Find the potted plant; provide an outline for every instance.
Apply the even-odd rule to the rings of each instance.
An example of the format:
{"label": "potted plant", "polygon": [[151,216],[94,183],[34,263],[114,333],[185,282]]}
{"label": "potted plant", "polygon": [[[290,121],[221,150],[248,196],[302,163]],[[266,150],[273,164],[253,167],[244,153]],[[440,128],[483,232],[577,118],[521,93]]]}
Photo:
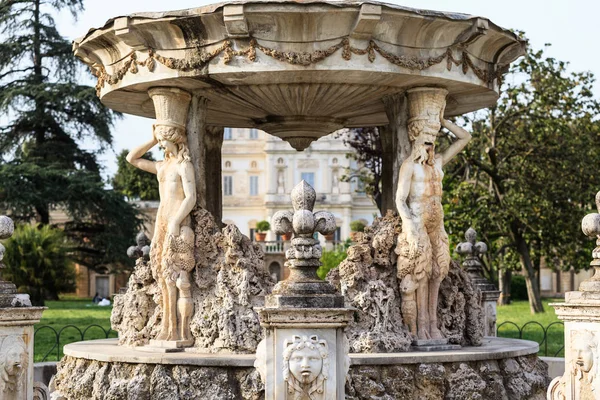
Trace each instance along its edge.
{"label": "potted plant", "polygon": [[364,232],[365,226],[363,222],[359,220],[355,220],[350,223],[351,232],[350,237],[353,241],[355,241],[357,237],[357,233],[360,232]]}
{"label": "potted plant", "polygon": [[292,233],[290,232],[288,233],[282,234],[281,237],[283,241],[290,241],[292,237]]}
{"label": "potted plant", "polygon": [[257,222],[255,232],[255,240],[258,241],[265,241],[266,237],[266,232],[270,229],[270,225],[268,221],[264,220],[262,221]]}

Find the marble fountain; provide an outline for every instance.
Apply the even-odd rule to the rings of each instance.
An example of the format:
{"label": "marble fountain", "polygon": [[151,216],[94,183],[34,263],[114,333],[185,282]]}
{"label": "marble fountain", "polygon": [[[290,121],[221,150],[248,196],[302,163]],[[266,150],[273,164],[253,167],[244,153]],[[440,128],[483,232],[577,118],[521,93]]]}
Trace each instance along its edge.
{"label": "marble fountain", "polygon": [[[549,382],[545,365],[537,358],[537,343],[483,336],[488,326],[478,283],[451,258],[440,205],[442,166],[466,146],[471,135],[446,118],[494,105],[499,95],[500,83],[511,62],[525,53],[526,42],[483,17],[406,8],[376,2],[276,1],[238,1],[185,10],[117,17],[73,42],[73,51],[97,76],[97,94],[105,105],[114,110],[157,120],[146,141],[128,155],[130,163],[159,177],[161,200],[149,257],[139,257],[125,293],[117,297],[111,321],[120,338],[68,344],[51,387],[53,399],[459,399],[543,399]],[[339,128],[381,126],[385,169],[393,172],[384,184],[384,206],[391,212],[376,221],[348,250],[348,258],[323,281],[315,277],[322,249],[312,235],[335,230],[335,219],[328,212],[314,211],[316,191],[303,181],[291,193],[290,211],[276,213],[270,222],[277,233],[293,232],[292,246],[286,255],[291,277],[276,284],[264,270],[262,251],[233,225],[222,226],[221,149],[224,127],[255,127],[286,140],[298,151]],[[457,141],[441,154],[435,154],[435,139],[442,126],[452,132]],[[165,160],[156,164],[139,158],[157,144],[165,150]],[[479,243],[465,243],[465,255]]]}

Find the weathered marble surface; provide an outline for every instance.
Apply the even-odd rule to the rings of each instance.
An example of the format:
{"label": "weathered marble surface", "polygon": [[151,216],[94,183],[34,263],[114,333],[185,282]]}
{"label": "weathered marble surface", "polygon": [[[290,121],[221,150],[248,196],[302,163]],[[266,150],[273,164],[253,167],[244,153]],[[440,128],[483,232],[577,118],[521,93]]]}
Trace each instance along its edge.
{"label": "weathered marble surface", "polygon": [[[527,355],[484,361],[443,362],[402,364],[352,365],[346,385],[346,399],[353,400],[435,399],[520,400],[542,400],[549,381],[547,366],[534,355]],[[264,400],[264,387],[256,370],[250,367],[141,364],[118,362],[109,363],[65,356],[58,366],[58,372],[51,385],[54,400],[101,400],[191,399],[222,400],[227,399]]]}
{"label": "weathered marble surface", "polygon": [[[346,330],[350,343],[351,352],[364,353],[408,351],[412,340],[402,315],[400,286],[396,274],[394,247],[401,229],[401,222],[399,217],[389,213],[385,217],[376,219],[371,227],[366,229],[360,240],[348,249],[348,258],[328,274],[327,279],[338,288],[345,297],[347,305],[357,309],[356,316]],[[451,343],[465,345],[480,345],[483,335],[483,321],[480,299],[481,294],[471,283],[468,276],[456,263],[452,262],[447,278],[441,283],[438,307],[438,318],[441,330]]]}
{"label": "weathered marble surface", "polygon": [[103,27],[92,30],[74,42],[74,54],[89,66],[98,78],[97,91],[103,103],[114,110],[153,118],[154,111],[146,93],[147,87],[172,84],[192,92],[200,92],[210,100],[207,116],[208,124],[217,126],[256,127],[287,140],[297,149],[304,149],[312,140],[343,127],[387,125],[388,121],[381,98],[417,86],[444,85],[453,97],[447,108],[447,116],[460,114],[496,104],[499,83],[509,64],[524,53],[525,43],[513,33],[501,28],[484,18],[460,14],[411,9],[377,2],[277,1],[236,1],[183,10],[160,13],[141,13],[109,20]]}
{"label": "weathered marble surface", "polygon": [[350,381],[346,386],[346,400],[367,400],[378,399],[383,400],[406,399],[432,400],[436,399],[459,400],[543,400],[549,380],[547,373],[547,365],[533,355],[492,361],[381,366],[353,366],[350,370]]}
{"label": "weathered marble surface", "polygon": [[[264,268],[262,249],[240,233],[237,227],[229,225],[221,230],[217,226],[212,216],[203,209],[197,208],[192,212],[192,223],[195,233],[195,256],[196,264],[192,274],[192,298],[194,302],[194,312],[191,322],[191,332],[195,342],[194,347],[203,349],[207,352],[224,352],[243,353],[254,352],[258,343],[262,338],[262,332],[254,306],[262,305],[264,296],[270,292],[274,283]],[[112,327],[119,332],[120,343],[129,346],[138,346],[147,344],[158,332],[160,325],[159,289],[156,280],[152,275],[149,263],[142,258],[137,260],[134,272],[129,280],[127,292],[116,297],[111,319]]]}

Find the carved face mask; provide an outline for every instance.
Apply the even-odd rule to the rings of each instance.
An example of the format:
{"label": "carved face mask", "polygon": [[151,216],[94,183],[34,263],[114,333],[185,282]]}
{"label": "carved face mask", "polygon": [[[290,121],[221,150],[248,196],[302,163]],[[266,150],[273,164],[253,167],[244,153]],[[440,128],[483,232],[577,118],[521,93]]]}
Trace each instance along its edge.
{"label": "carved face mask", "polygon": [[320,373],[323,365],[323,360],[318,349],[305,346],[304,348],[294,351],[291,356],[289,362],[290,373],[300,382],[303,384],[309,384],[316,380]]}

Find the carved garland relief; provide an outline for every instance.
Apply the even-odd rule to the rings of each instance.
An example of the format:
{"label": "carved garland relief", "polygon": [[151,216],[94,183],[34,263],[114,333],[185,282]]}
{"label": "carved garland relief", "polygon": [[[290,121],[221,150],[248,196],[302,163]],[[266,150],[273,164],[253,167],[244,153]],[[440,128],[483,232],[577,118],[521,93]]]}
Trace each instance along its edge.
{"label": "carved garland relief", "polygon": [[[425,70],[446,60],[446,67],[449,72],[453,65],[460,67],[465,75],[471,69],[478,78],[487,83],[493,83],[497,78],[499,86],[502,75],[507,71],[500,69],[490,72],[488,68],[481,68],[475,65],[468,52],[462,48],[454,46],[448,47],[444,52],[437,56],[424,59],[412,56],[396,55],[381,48],[375,41],[371,40],[366,48],[360,49],[350,45],[350,39],[346,37],[336,44],[324,50],[317,50],[311,53],[304,52],[281,51],[260,45],[256,39],[252,38],[247,49],[234,50],[232,40],[224,40],[222,45],[210,52],[201,52],[198,57],[191,60],[160,56],[153,48],[148,49],[148,57],[142,61],[137,60],[137,53],[134,51],[129,54],[121,67],[115,70],[114,74],[109,74],[103,65],[99,65],[96,69],[92,68],[92,72],[98,79],[96,87],[97,95],[106,83],[113,85],[121,81],[127,73],[137,74],[140,65],[146,67],[148,71],[153,72],[157,62],[171,69],[182,71],[189,71],[202,69],[213,59],[222,54],[224,63],[228,64],[237,56],[245,56],[248,61],[256,62],[256,48],[264,54],[279,61],[293,65],[308,66],[315,64],[331,56],[339,50],[343,49],[342,58],[348,62],[353,55],[368,55],[369,62],[374,63],[378,54],[394,65],[411,70]],[[461,59],[453,57],[455,50],[461,53]]]}

